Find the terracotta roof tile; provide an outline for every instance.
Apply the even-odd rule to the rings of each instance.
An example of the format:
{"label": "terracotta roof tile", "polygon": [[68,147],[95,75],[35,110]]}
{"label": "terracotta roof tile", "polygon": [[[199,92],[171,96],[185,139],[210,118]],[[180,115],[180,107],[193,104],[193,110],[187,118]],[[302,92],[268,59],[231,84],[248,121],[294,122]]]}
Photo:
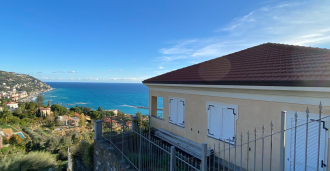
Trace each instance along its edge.
{"label": "terracotta roof tile", "polygon": [[207,61],[180,69],[142,81],[145,83],[179,84],[206,84],[229,85],[264,85],[287,86],[315,86],[330,87],[330,49],[325,49],[290,45],[270,43],[267,43],[256,46],[230,54]]}

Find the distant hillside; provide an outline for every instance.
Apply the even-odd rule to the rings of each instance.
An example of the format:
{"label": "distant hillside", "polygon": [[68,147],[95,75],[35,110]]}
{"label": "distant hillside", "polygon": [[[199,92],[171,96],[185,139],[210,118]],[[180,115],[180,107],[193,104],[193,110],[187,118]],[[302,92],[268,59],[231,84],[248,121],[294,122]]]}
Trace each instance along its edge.
{"label": "distant hillside", "polygon": [[29,92],[44,91],[50,89],[51,89],[51,87],[45,83],[33,77],[28,75],[11,72],[1,71],[0,69],[0,92],[3,91],[9,91],[13,89],[14,88],[18,91],[27,91],[29,94]]}

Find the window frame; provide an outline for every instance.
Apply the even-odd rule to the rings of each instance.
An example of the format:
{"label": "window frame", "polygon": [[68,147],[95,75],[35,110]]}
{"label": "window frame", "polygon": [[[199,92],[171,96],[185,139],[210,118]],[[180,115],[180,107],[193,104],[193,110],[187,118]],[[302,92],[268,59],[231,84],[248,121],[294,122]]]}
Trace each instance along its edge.
{"label": "window frame", "polygon": [[[208,118],[207,123],[207,136],[213,138],[227,143],[236,144],[237,138],[237,121],[239,116],[238,105],[230,104],[221,103],[209,101],[207,101],[206,104],[206,113]],[[221,130],[221,134],[220,132],[219,138],[213,135],[211,135],[209,134],[210,124],[210,120],[209,107],[210,105],[216,107],[220,107],[221,111],[224,107],[225,108],[229,109],[228,108],[232,109],[234,114],[235,114],[234,117],[235,122],[234,123],[234,134],[235,140],[231,141],[226,140],[226,138],[222,137],[223,135],[223,127]],[[221,127],[225,124],[222,123],[224,122],[222,119],[223,118],[221,115]],[[222,112],[221,114],[223,115]]]}
{"label": "window frame", "polygon": [[[169,96],[168,100],[169,108],[169,123],[179,126],[184,128],[185,126],[185,114],[186,104],[186,100],[185,98],[175,97]],[[171,112],[171,100],[180,101],[184,102],[183,103],[183,114],[182,112],[183,117],[182,115],[183,120],[183,124],[179,124],[178,121],[178,113],[180,112],[176,111],[177,112],[176,114],[177,116],[175,124],[173,121],[172,123],[170,118],[172,113]]]}

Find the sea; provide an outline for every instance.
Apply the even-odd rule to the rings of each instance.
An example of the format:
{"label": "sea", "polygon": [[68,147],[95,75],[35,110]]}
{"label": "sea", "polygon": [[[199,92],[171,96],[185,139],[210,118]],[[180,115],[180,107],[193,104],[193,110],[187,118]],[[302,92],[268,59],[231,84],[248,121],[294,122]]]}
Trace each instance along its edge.
{"label": "sea", "polygon": [[[138,108],[136,107],[148,107],[148,100],[149,94],[148,87],[140,83],[92,83],[70,82],[45,82],[49,85],[54,89],[43,93],[42,93],[46,105],[49,99],[52,104],[59,104],[67,108],[70,108],[76,106],[85,106],[90,107],[94,110],[97,110],[99,106],[104,110],[109,110],[118,109],[123,112],[127,114],[134,114],[138,111],[144,115],[148,115],[148,109]],[[162,109],[163,102],[161,97],[157,102],[157,108]]]}

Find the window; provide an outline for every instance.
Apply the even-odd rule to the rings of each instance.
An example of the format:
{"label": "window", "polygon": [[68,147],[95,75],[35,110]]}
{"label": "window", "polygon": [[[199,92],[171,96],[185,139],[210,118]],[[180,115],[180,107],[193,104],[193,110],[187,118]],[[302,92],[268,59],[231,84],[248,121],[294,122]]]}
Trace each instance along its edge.
{"label": "window", "polygon": [[207,106],[208,122],[208,136],[230,143],[235,144],[236,138],[236,121],[238,118],[238,106],[236,105],[223,104],[221,103],[207,102]]}
{"label": "window", "polygon": [[152,102],[151,106],[152,104],[151,108],[152,116],[158,118],[163,119],[163,97],[152,96]]}
{"label": "window", "polygon": [[175,124],[179,126],[184,127],[184,119],[185,103],[185,99],[181,98],[174,97],[170,97],[169,100],[169,122]]}

